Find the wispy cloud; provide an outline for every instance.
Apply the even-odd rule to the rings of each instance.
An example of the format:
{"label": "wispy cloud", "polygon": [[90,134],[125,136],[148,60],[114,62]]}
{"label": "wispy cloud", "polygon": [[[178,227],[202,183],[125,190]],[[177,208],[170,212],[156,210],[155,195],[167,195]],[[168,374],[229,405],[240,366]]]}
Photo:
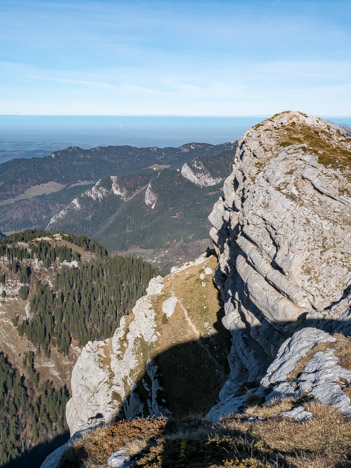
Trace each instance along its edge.
{"label": "wispy cloud", "polygon": [[83,80],[71,79],[59,78],[44,76],[33,75],[33,78],[40,80],[47,81],[49,81],[61,83],[65,83],[77,85],[87,86],[91,86],[100,88],[113,89],[117,89],[117,87],[109,83],[96,81]]}
{"label": "wispy cloud", "polygon": [[287,106],[320,113],[324,104],[327,113],[345,113],[346,99],[342,102],[340,88],[349,96],[346,86],[351,75],[351,5],[349,0],[339,0],[337,7],[330,1],[238,0],[204,0],[144,1],[78,0],[45,2],[41,0],[1,0],[0,5],[0,42],[1,46],[0,85],[6,100],[1,101],[0,112],[26,112],[33,106],[35,112],[49,113],[156,114],[211,115],[266,114]]}

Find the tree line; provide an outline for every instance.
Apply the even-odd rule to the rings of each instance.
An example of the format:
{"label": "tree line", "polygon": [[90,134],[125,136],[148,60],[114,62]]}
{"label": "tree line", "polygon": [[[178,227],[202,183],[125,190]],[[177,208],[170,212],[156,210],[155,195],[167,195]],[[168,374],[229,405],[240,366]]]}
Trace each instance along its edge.
{"label": "tree line", "polygon": [[79,346],[83,346],[90,340],[100,340],[111,336],[117,327],[122,316],[130,313],[136,302],[146,292],[146,288],[151,278],[162,272],[140,258],[118,256],[114,256],[107,259],[85,264],[81,264],[76,268],[64,267],[56,276],[55,286],[53,290],[46,284],[37,282],[35,294],[30,303],[30,308],[34,318],[30,320],[25,320],[20,324],[16,324],[21,335],[25,333],[32,342],[49,355],[51,345],[57,345],[60,352],[67,355],[72,339],[78,340]]}
{"label": "tree line", "polygon": [[[61,238],[81,248],[86,251],[94,253],[100,258],[105,258],[108,254],[106,248],[97,241],[89,238],[83,235],[77,235],[65,233],[61,231],[55,234],[59,234]],[[3,247],[20,242],[24,242],[27,243],[36,239],[45,238],[55,239],[55,235],[47,231],[39,229],[31,229],[11,234],[4,238],[0,236],[0,252],[2,251]]]}

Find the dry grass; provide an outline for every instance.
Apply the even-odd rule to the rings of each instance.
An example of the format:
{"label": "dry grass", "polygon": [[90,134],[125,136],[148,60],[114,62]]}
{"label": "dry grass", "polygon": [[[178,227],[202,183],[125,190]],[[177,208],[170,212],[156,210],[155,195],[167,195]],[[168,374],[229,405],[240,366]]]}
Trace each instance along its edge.
{"label": "dry grass", "polygon": [[122,447],[129,447],[132,454],[132,447],[136,448],[138,445],[143,446],[151,440],[156,439],[164,431],[168,419],[160,418],[158,419],[137,419],[131,422],[123,421],[98,428],[79,440],[65,452],[61,459],[60,468],[92,466],[106,466],[106,462],[110,455],[118,450]]}
{"label": "dry grass", "polygon": [[[202,419],[171,420],[163,419],[141,419],[128,422],[124,421],[98,429],[87,435],[70,448],[64,455],[60,467],[105,467],[107,458],[114,452],[122,448],[133,458],[133,467],[165,468],[169,467],[204,468],[246,467],[257,468],[271,467],[324,468],[351,466],[350,450],[351,444],[351,424],[340,412],[327,405],[314,402],[305,404],[305,409],[313,414],[312,420],[301,424],[290,418],[277,417],[280,412],[288,410],[298,402],[290,399],[276,402],[266,408],[254,407],[249,409],[245,415],[230,415],[216,425]],[[266,419],[248,422],[248,415],[259,416]]]}
{"label": "dry grass", "polygon": [[350,145],[351,141],[345,137],[340,133],[340,141],[336,144],[331,138],[328,132],[316,130],[306,125],[297,125],[299,126],[287,127],[285,129],[285,133],[282,137],[280,145],[284,147],[292,145],[296,145],[307,144],[307,150],[310,150],[317,154],[319,163],[329,167],[338,168],[342,170],[351,168],[351,156]]}
{"label": "dry grass", "polygon": [[259,418],[270,418],[279,416],[280,413],[293,409],[297,402],[297,399],[293,398],[285,398],[283,399],[272,400],[269,405],[257,405],[249,406],[245,411],[245,415]]}
{"label": "dry grass", "polygon": [[182,298],[182,302],[192,321],[202,336],[208,336],[209,330],[203,325],[207,322],[213,326],[217,320],[217,315],[222,306],[218,298],[218,291],[213,282],[213,274],[205,275],[203,279],[200,278],[200,274],[203,273],[205,268],[211,268],[214,273],[217,267],[217,259],[212,256],[202,264],[192,267],[174,276],[172,287],[176,296]]}
{"label": "dry grass", "polygon": [[351,370],[351,339],[341,334],[338,333],[333,335],[338,341],[332,344],[331,348],[335,349],[335,356],[340,358],[338,365],[347,369]]}
{"label": "dry grass", "polygon": [[313,418],[309,421],[302,424],[292,419],[276,417],[278,412],[289,410],[294,403],[292,400],[282,401],[278,404],[261,410],[250,408],[250,412],[257,416],[265,417],[265,420],[252,423],[244,422],[240,419],[227,419],[224,424],[228,428],[246,433],[246,435],[262,441],[272,452],[280,455],[289,466],[297,467],[326,468],[340,466],[350,466],[351,461],[350,456],[351,432],[351,423],[340,412],[327,405],[315,402],[305,404],[305,409],[312,412]]}
{"label": "dry grass", "polygon": [[141,466],[157,468],[176,467],[203,468],[228,467],[267,468],[274,465],[265,463],[266,450],[260,443],[244,444],[241,439],[236,440],[225,432],[220,426],[216,427],[206,421],[198,419],[175,421],[159,418],[157,419],[141,419],[128,422],[124,421],[97,429],[78,441],[63,454],[60,464],[60,468],[79,468],[106,467],[106,461],[113,452],[123,448],[126,454],[134,458],[133,467]]}

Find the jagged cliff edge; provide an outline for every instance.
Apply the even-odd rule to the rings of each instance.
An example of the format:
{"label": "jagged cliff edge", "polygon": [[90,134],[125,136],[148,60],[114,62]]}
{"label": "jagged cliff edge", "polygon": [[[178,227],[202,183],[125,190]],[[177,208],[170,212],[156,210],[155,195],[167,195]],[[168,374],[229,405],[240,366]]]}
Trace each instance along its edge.
{"label": "jagged cliff edge", "polygon": [[346,334],[350,332],[351,200],[350,173],[351,165],[351,134],[334,124],[299,112],[283,112],[250,129],[238,144],[231,175],[224,182],[224,197],[216,203],[210,217],[213,227],[210,232],[219,258],[219,267],[216,273],[216,282],[221,291],[225,310],[224,324],[232,334],[232,348],[229,356],[231,375],[221,392],[219,403],[210,411],[208,417],[215,420],[226,414],[239,411],[244,407],[247,396],[234,397],[243,381],[263,381],[252,392],[265,399],[285,395],[293,396],[306,391],[326,402],[333,402],[349,414],[351,409],[349,399],[335,382],[343,378],[349,379],[349,372],[333,367],[339,359],[326,350],[321,361],[325,363],[324,373],[319,365],[293,382],[289,375],[299,360],[320,341],[335,340],[329,333],[340,331]]}

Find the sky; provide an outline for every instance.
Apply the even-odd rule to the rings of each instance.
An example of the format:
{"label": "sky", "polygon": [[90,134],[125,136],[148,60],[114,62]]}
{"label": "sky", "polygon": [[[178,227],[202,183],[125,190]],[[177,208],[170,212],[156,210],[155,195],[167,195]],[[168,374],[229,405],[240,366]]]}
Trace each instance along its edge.
{"label": "sky", "polygon": [[351,116],[351,0],[318,1],[282,0],[263,1],[249,0],[221,0],[211,1],[185,0],[173,1],[113,0],[85,1],[0,0],[0,114],[45,115],[235,116],[270,115],[284,110],[293,109],[321,116]]}

